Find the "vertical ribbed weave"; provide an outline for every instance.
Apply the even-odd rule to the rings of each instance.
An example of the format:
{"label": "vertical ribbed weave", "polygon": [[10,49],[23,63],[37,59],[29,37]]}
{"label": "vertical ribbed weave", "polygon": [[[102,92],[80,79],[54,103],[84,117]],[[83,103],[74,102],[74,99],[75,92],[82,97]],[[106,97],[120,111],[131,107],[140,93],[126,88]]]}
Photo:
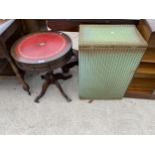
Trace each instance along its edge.
{"label": "vertical ribbed weave", "polygon": [[119,99],[123,97],[126,91],[135,71],[144,53],[145,49],[146,48],[96,48],[90,49],[80,48],[79,57],[79,92],[80,98],[87,99]]}

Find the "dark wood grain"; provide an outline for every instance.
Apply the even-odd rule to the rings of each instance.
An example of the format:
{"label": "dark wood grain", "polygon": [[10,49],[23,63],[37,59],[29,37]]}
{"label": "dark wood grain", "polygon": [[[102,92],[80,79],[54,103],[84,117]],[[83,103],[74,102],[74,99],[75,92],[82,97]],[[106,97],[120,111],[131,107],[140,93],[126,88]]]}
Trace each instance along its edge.
{"label": "dark wood grain", "polygon": [[79,25],[82,24],[133,24],[137,25],[139,20],[135,20],[123,19],[47,19],[47,23],[48,27],[55,31],[65,31],[78,32],[79,30]]}
{"label": "dark wood grain", "polygon": [[131,97],[142,98],[155,99],[155,93],[154,95],[155,87],[155,20],[147,20],[141,19],[137,27],[144,38],[147,42],[148,43],[148,47],[144,55],[133,79],[130,84],[127,92],[125,96]]}
{"label": "dark wood grain", "polygon": [[150,63],[155,63],[155,48],[147,48],[147,49],[143,57],[141,62]]}
{"label": "dark wood grain", "polygon": [[146,99],[150,99],[154,100],[155,99],[155,95],[152,95],[154,94],[143,92],[145,93],[141,92],[137,92],[131,91],[133,92],[128,91],[125,95],[125,97],[134,98],[139,98]]}
{"label": "dark wood grain", "polygon": [[151,48],[155,48],[155,20],[140,20],[140,21],[137,27],[138,27],[138,28],[142,35],[148,43],[148,47]]}

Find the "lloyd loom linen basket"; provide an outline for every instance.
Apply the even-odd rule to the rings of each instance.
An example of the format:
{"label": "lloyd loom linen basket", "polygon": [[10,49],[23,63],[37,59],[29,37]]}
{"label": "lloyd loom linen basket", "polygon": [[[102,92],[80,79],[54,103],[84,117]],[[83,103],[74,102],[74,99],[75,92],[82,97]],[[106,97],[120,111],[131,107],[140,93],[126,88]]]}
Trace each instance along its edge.
{"label": "lloyd loom linen basket", "polygon": [[80,25],[79,48],[79,95],[81,99],[121,99],[124,95],[133,76],[138,66],[147,46],[147,44],[139,32],[134,25]]}

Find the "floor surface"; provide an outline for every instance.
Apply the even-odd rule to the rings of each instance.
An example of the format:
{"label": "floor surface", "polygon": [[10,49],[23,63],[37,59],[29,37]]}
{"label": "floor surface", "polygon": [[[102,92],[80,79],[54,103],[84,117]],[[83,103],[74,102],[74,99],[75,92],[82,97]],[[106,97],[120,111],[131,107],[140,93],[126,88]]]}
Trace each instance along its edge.
{"label": "floor surface", "polygon": [[[6,79],[0,78],[0,134],[67,134],[155,134],[155,101],[151,100],[132,99],[126,98],[119,100],[111,101],[113,100],[105,101],[94,101],[93,103],[89,104],[87,100],[79,100],[78,95],[78,68],[76,67],[70,71],[72,75],[73,73],[73,78],[67,81],[61,81],[62,87],[66,90],[67,94],[71,97],[73,101],[68,104],[55,86],[50,86],[46,94],[41,100],[40,105],[33,102],[34,99],[39,92],[41,87],[42,82],[38,74],[34,74],[28,73],[26,77],[27,82],[30,84],[31,88],[32,95],[28,96],[22,89],[15,77],[7,78]],[[73,40],[77,39],[77,34],[72,35]],[[77,48],[77,44],[74,43],[74,47]]]}

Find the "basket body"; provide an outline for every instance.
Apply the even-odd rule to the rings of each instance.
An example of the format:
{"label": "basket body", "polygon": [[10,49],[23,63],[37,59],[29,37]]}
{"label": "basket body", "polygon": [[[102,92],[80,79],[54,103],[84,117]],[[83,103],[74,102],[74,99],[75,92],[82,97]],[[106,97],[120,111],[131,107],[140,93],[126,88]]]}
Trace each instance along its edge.
{"label": "basket body", "polygon": [[138,66],[147,46],[147,44],[142,37],[134,25],[105,25],[107,26],[101,25],[86,25],[80,27],[79,54],[79,94],[80,98],[85,99],[119,99],[123,97],[134,74]]}

